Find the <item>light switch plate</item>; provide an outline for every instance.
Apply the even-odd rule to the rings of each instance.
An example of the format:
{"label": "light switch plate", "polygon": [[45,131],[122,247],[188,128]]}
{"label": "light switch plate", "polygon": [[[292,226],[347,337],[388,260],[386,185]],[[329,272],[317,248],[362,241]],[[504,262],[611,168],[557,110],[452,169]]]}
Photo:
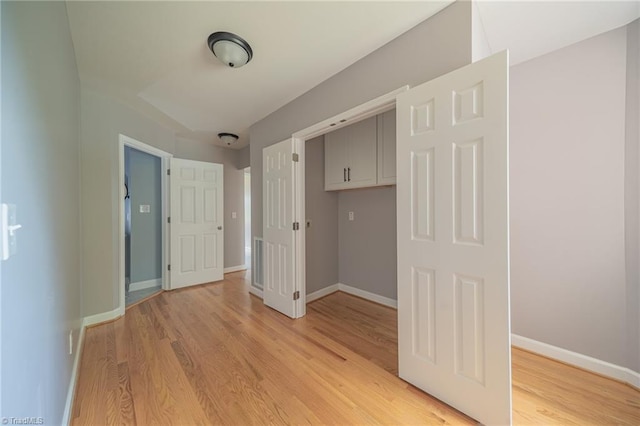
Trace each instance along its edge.
{"label": "light switch plate", "polygon": [[0,211],[0,231],[2,242],[1,246],[2,260],[7,260],[11,255],[15,255],[17,250],[17,241],[16,231],[20,229],[22,226],[16,223],[16,206],[12,204],[6,204],[2,203]]}
{"label": "light switch plate", "polygon": [[232,219],[236,219],[237,217],[237,212],[232,212],[231,215]]}
{"label": "light switch plate", "polygon": [[142,205],[142,203],[139,207],[140,214],[141,213],[150,213],[150,205]]}

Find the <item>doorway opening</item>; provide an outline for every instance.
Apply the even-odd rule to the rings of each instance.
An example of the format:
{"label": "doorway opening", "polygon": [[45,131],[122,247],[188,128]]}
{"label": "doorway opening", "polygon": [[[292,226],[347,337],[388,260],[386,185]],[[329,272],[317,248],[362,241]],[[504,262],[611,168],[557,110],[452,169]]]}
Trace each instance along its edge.
{"label": "doorway opening", "polygon": [[133,304],[161,290],[162,284],[162,223],[161,158],[157,156],[138,150],[129,146],[125,146],[125,173],[124,177],[126,194],[124,198],[125,231],[125,306]]}
{"label": "doorway opening", "polygon": [[250,167],[244,168],[244,262],[246,270],[251,272],[252,258],[251,235],[251,180]]}
{"label": "doorway opening", "polygon": [[123,315],[126,307],[154,293],[168,288],[167,268],[169,252],[167,221],[168,198],[166,177],[171,154],[121,134],[119,134],[119,203],[118,207],[119,225],[118,231],[119,247],[119,305],[116,315]]}

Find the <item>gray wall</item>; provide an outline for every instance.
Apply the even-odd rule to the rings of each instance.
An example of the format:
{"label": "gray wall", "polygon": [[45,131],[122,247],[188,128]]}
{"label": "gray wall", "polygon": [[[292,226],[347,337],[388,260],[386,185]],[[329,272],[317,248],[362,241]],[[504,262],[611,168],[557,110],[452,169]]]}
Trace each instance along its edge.
{"label": "gray wall", "polygon": [[80,87],[64,2],[1,2],[2,74],[2,202],[17,204],[17,219],[24,227],[18,231],[17,254],[2,263],[2,291],[1,417],[43,416],[47,424],[57,425],[61,424],[74,356],[68,354],[68,334],[71,329],[76,343],[81,320],[81,302],[79,232],[80,213],[79,192],[79,144],[78,140]]}
{"label": "gray wall", "polygon": [[81,155],[82,182],[81,189],[82,213],[83,287],[83,314],[87,316],[112,311],[119,306],[119,211],[119,203],[118,138],[120,133],[168,152],[173,152],[175,141],[173,132],[159,125],[154,121],[109,97],[83,89],[81,93]]}
{"label": "gray wall", "polygon": [[[222,148],[183,138],[177,138],[175,152],[175,157],[192,160],[224,164],[224,235],[224,267],[230,267],[244,265],[244,170],[237,168],[238,156],[241,151]],[[232,218],[232,212],[236,212],[236,219]]]}
{"label": "gray wall", "polygon": [[238,151],[236,155],[237,155],[237,163],[236,165],[238,169],[243,169],[247,167],[250,167],[250,146],[247,146],[241,150]]}
{"label": "gray wall", "polygon": [[[397,253],[396,230],[396,188],[393,186],[351,190],[339,192],[338,201],[339,265],[339,282],[379,295],[396,300],[397,296]],[[348,221],[348,211],[354,211],[354,221]]]}
{"label": "gray wall", "polygon": [[306,229],[306,292],[309,294],[339,282],[338,271],[338,259],[339,255],[338,242],[338,192],[324,190],[324,136],[305,141],[305,200],[306,220],[311,220],[311,227]]}
{"label": "gray wall", "polygon": [[[627,67],[626,28],[621,28],[527,62],[511,68],[511,134],[511,186],[510,191],[511,233],[512,328],[514,333],[629,368],[637,369],[627,350],[629,315],[627,301],[629,294],[625,273],[625,109]],[[632,263],[638,265],[637,253]]]}
{"label": "gray wall", "polygon": [[[242,172],[235,169],[238,159],[237,151],[220,148],[202,142],[176,138],[172,130],[163,127],[153,120],[110,97],[83,89],[81,93],[81,148],[82,183],[81,194],[83,214],[82,219],[82,249],[84,254],[83,283],[83,314],[87,316],[111,311],[117,308],[119,303],[118,275],[119,271],[118,241],[119,237],[118,137],[120,133],[173,154],[178,158],[221,163],[225,165],[224,181],[225,199],[225,268],[244,264],[242,214],[243,210],[243,181]],[[231,211],[236,211],[238,219],[231,220]]]}
{"label": "gray wall", "polygon": [[627,26],[627,63],[626,86],[625,171],[625,239],[626,261],[627,291],[627,319],[628,331],[627,336],[629,367],[640,373],[640,80],[640,19]]}
{"label": "gray wall", "polygon": [[[397,299],[396,248],[396,209],[395,186],[338,191],[324,191],[324,136],[306,141],[305,154],[305,187],[306,219],[311,221],[311,227],[306,229],[306,290],[308,294],[337,283],[341,283],[392,299]],[[348,211],[354,211],[355,221],[348,221]]]}
{"label": "gray wall", "polygon": [[[131,283],[160,279],[162,275],[162,228],[164,224],[162,217],[161,174],[161,158],[127,147],[126,151],[129,156],[130,171],[129,176],[129,190],[131,205],[130,267],[130,273]],[[150,206],[150,212],[141,214],[140,208],[142,204]]]}
{"label": "gray wall", "polygon": [[456,2],[444,10],[340,72],[252,126],[250,130],[250,159],[252,175],[252,236],[262,236],[262,149],[289,137],[295,132],[405,85],[417,85],[471,62],[471,2]]}

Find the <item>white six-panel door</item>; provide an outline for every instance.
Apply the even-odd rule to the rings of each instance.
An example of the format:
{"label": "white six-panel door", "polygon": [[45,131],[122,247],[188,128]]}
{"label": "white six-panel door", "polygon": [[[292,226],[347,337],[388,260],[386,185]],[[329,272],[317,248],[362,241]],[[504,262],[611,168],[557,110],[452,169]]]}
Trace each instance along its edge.
{"label": "white six-panel door", "polygon": [[263,149],[263,229],[264,251],[264,276],[263,299],[265,304],[292,318],[296,317],[296,304],[294,300],[295,282],[295,237],[293,228],[295,207],[294,192],[294,165],[293,158],[295,143],[293,139],[289,139]]}
{"label": "white six-panel door", "polygon": [[223,226],[223,165],[196,161],[172,158],[170,179],[171,253],[170,288],[174,289],[193,285],[222,280],[224,271],[223,258],[224,251]]}
{"label": "white six-panel door", "polygon": [[509,291],[508,141],[508,53],[502,52],[409,90],[397,97],[397,189],[399,376],[486,425],[509,424],[511,420],[511,381]]}

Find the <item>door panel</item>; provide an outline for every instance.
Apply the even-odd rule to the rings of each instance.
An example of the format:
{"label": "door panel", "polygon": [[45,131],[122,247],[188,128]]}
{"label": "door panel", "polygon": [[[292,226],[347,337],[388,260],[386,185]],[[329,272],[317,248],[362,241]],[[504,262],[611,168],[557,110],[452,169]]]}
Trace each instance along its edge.
{"label": "door panel", "polygon": [[509,424],[511,419],[511,387],[509,287],[508,174],[508,54],[503,52],[416,87],[398,96],[397,105],[397,205],[398,261],[399,373],[402,378],[485,424]]}
{"label": "door panel", "polygon": [[263,294],[265,304],[292,318],[296,318],[296,307],[294,299],[295,255],[295,239],[293,227],[294,201],[294,163],[292,158],[294,151],[294,139],[289,139],[263,149],[263,216],[264,264],[265,278]]}
{"label": "door panel", "polygon": [[368,186],[375,186],[377,182],[377,124],[376,117],[374,116],[348,126],[349,132],[348,157],[349,161],[347,177],[349,186],[347,187],[352,188]]}
{"label": "door panel", "polygon": [[223,279],[223,165],[172,158],[171,163],[171,245],[171,285],[172,289],[216,281]]}
{"label": "door panel", "polygon": [[324,137],[325,149],[325,190],[333,190],[348,187],[346,172],[348,166],[349,156],[348,144],[350,131],[349,127],[345,127],[326,134]]}

